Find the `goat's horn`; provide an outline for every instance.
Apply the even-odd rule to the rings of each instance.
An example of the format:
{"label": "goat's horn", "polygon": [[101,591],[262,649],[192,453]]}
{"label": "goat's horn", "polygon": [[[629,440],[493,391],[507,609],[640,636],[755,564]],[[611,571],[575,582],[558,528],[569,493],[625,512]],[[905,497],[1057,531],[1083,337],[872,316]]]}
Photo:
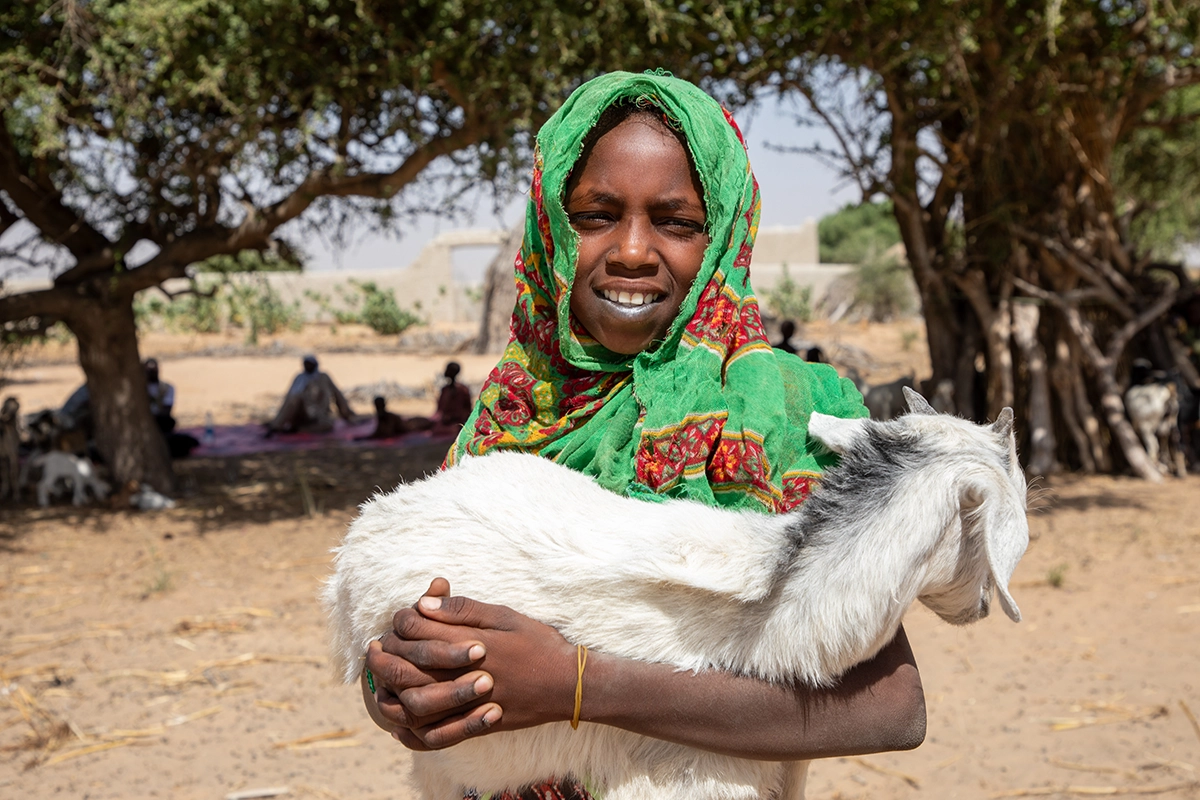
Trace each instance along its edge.
{"label": "goat's horn", "polygon": [[1012,431],[1014,414],[1012,408],[1004,407],[992,425],[992,430],[1002,436],[1008,436]]}
{"label": "goat's horn", "polygon": [[903,386],[902,391],[907,403],[910,413],[917,414],[935,414],[937,413],[921,394],[908,386]]}

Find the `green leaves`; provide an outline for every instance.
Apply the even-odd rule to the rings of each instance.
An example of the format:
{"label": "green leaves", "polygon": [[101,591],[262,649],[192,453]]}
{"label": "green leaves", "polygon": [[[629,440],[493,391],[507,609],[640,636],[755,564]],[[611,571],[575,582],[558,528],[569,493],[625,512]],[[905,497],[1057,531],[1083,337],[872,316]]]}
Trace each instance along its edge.
{"label": "green leaves", "polygon": [[[692,80],[731,75],[737,40],[745,34],[742,9],[705,1],[688,6],[645,0],[600,4],[589,10],[548,0],[461,2],[350,0],[23,0],[0,9],[0,95],[10,100],[3,121],[29,172],[46,175],[57,198],[126,250],[142,238],[160,245],[217,226],[230,230],[261,217],[266,235],[322,196],[384,198],[428,209],[428,195],[414,202],[403,188],[416,182],[432,162],[448,165],[433,183],[444,200],[483,180],[512,180],[528,160],[528,138],[578,83],[603,70],[662,66]],[[266,218],[290,195],[286,216]]]}

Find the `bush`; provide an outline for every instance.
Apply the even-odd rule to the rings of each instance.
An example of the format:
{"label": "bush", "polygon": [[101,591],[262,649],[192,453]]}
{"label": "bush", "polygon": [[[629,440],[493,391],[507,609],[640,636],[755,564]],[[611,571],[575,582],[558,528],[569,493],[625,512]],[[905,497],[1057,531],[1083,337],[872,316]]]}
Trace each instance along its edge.
{"label": "bush", "polygon": [[777,285],[766,293],[766,304],[773,315],[781,319],[790,319],[798,323],[810,322],[813,313],[811,299],[812,291],[810,286],[800,286],[793,280],[788,272],[788,267],[784,263],[782,277]]}
{"label": "bush", "polygon": [[335,309],[327,297],[310,291],[307,296],[315,302],[327,313],[332,313],[337,324],[364,324],[380,335],[399,335],[409,328],[422,322],[415,312],[400,308],[392,289],[381,289],[372,281],[361,282],[350,280],[350,289],[339,286],[335,289],[348,310]]}
{"label": "bush", "polygon": [[915,308],[915,300],[910,283],[909,269],[905,263],[893,258],[870,258],[855,269],[855,305],[864,311],[872,322],[881,322],[909,314]]}
{"label": "bush", "polygon": [[286,304],[264,278],[257,278],[254,282],[240,285],[229,282],[224,287],[228,293],[227,298],[230,324],[236,327],[248,328],[247,342],[256,345],[260,334],[273,335],[285,329],[299,330],[305,321],[298,301]]}
{"label": "bush", "polygon": [[228,327],[247,329],[247,343],[256,345],[260,334],[272,335],[286,329],[299,330],[304,321],[299,302],[286,303],[264,278],[252,278],[243,283],[234,282],[226,275],[210,290],[203,292],[194,280],[192,293],[169,299],[156,296],[140,297],[134,303],[135,317],[140,328],[160,328],[173,332],[196,333],[216,333]]}
{"label": "bush", "polygon": [[356,284],[364,296],[360,317],[362,323],[381,335],[398,335],[408,328],[419,323],[420,319],[412,312],[402,309],[398,306],[393,289],[379,290],[374,282],[365,282]]}
{"label": "bush", "polygon": [[861,264],[883,253],[901,241],[898,224],[895,219],[891,201],[846,206],[834,213],[824,217],[818,222],[819,259],[825,263]]}

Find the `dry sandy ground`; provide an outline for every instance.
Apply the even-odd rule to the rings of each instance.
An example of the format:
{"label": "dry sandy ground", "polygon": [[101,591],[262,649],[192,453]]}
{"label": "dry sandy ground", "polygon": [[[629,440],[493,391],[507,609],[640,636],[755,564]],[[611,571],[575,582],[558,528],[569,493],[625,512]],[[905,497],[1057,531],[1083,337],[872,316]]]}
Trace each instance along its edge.
{"label": "dry sandy ground", "polygon": [[[180,462],[181,507],[158,513],[60,508],[0,510],[0,797],[217,799],[248,789],[287,787],[289,798],[408,798],[403,748],[370,724],[353,688],[335,683],[325,663],[323,621],[314,598],[334,545],[365,495],[435,466],[441,454],[430,449],[317,452]],[[1001,615],[966,629],[951,628],[918,607],[906,622],[921,667],[929,706],[929,737],[917,751],[819,762],[812,768],[809,797],[821,800],[1116,795],[1200,798],[1200,511],[1200,476],[1154,486],[1128,479],[1062,477],[1037,483],[1031,548],[1016,573],[1013,592],[1026,617],[1016,626]],[[269,406],[299,363],[293,352],[277,357],[202,358],[189,355],[197,346],[152,340],[145,352],[163,355],[163,374],[180,388],[180,417],[218,411],[222,420],[241,421],[250,401]],[[315,345],[327,369],[345,386],[387,379],[409,386],[431,381],[448,356],[337,352]],[[922,344],[901,326],[806,331],[824,344],[868,349],[881,379],[921,366]],[[80,377],[73,367],[28,366],[4,392],[18,394],[28,411],[43,397],[56,405]],[[491,358],[462,358],[469,382],[483,380]]]}

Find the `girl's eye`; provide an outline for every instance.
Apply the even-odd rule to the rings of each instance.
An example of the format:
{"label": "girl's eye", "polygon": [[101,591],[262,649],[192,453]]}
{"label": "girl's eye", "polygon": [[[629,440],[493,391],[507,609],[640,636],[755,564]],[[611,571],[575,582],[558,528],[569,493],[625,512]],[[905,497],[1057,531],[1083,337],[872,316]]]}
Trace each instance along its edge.
{"label": "girl's eye", "polygon": [[668,218],[660,222],[660,224],[676,233],[704,233],[704,224],[687,219],[675,218]]}
{"label": "girl's eye", "polygon": [[589,211],[585,212],[569,213],[568,217],[570,224],[574,227],[594,227],[604,224],[611,220],[611,215],[605,212],[597,211]]}

